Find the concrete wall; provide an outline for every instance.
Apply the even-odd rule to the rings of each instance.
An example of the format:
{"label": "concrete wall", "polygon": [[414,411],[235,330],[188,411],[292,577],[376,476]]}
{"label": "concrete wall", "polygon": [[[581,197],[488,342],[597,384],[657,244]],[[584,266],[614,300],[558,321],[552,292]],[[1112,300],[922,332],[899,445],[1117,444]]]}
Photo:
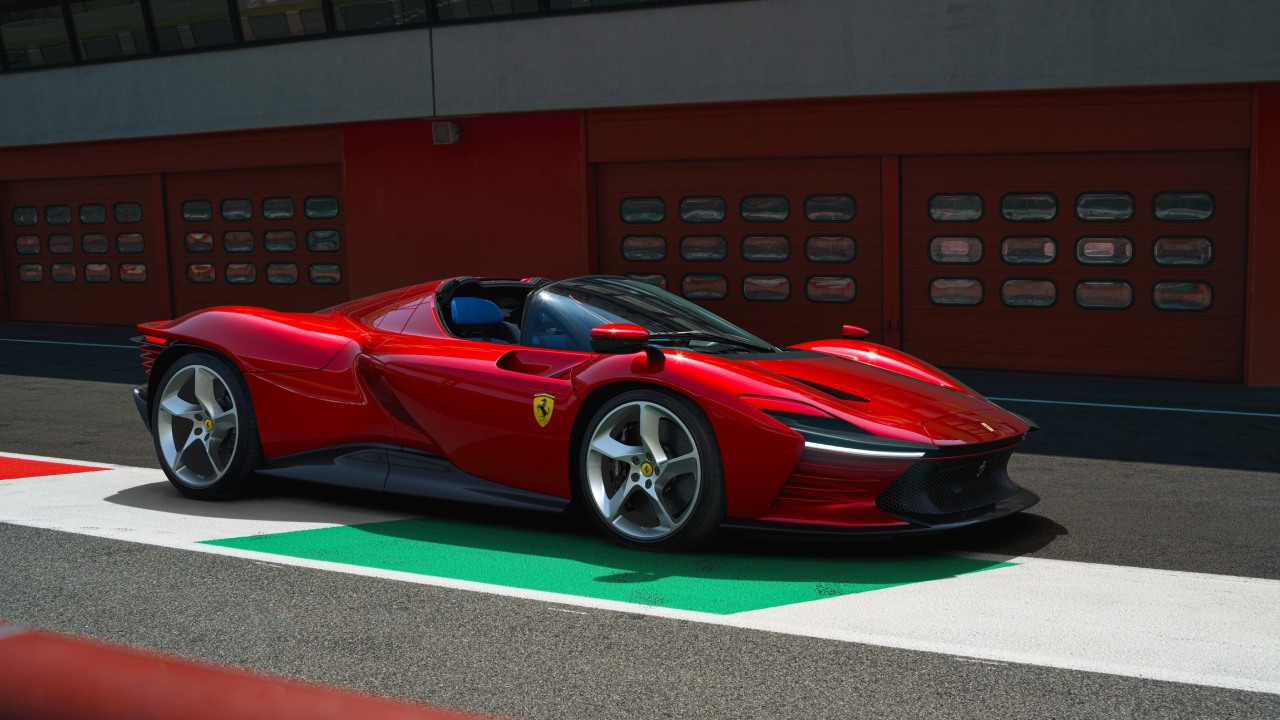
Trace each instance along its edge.
{"label": "concrete wall", "polygon": [[901,0],[760,0],[655,10],[443,28],[436,32],[437,112],[442,115],[544,109],[812,97],[1262,81],[1280,79],[1280,3],[1259,0]]}
{"label": "concrete wall", "polygon": [[0,147],[9,146],[306,125],[431,115],[432,111],[431,40],[429,29],[217,51],[197,54],[0,75]]}
{"label": "concrete wall", "polygon": [[34,72],[0,75],[0,146],[415,117],[696,102],[1029,89],[1280,81],[1280,3],[1261,0],[854,0],[751,0],[472,24]]}

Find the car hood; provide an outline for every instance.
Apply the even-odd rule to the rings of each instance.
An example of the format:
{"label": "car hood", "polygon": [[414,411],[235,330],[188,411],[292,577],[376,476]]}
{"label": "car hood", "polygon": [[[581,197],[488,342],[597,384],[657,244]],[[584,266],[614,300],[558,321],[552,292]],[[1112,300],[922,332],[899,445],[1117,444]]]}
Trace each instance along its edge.
{"label": "car hood", "polygon": [[1013,438],[1025,434],[1031,427],[1023,418],[1000,408],[981,397],[952,390],[853,360],[810,353],[789,353],[772,358],[753,358],[739,362],[787,379],[817,393],[823,408],[874,433],[904,439],[927,440],[939,446],[985,443]]}

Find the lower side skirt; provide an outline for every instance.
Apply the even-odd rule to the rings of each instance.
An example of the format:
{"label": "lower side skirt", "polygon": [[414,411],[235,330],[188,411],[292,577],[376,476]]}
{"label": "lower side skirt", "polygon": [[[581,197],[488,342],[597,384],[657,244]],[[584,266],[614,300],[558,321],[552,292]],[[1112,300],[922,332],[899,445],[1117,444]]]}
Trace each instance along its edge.
{"label": "lower side skirt", "polygon": [[288,456],[270,461],[267,467],[258,470],[259,474],[301,481],[455,501],[546,511],[562,511],[569,505],[568,499],[513,488],[469,475],[441,457],[393,446],[358,445],[340,447]]}

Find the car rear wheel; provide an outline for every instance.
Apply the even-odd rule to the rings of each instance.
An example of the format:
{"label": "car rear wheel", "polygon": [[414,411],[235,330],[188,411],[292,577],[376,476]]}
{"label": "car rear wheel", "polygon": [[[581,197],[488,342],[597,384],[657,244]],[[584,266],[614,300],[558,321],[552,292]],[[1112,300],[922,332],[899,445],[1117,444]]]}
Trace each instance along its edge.
{"label": "car rear wheel", "polygon": [[172,484],[184,495],[198,499],[222,499],[241,493],[262,457],[247,386],[237,369],[225,360],[215,355],[197,352],[184,356],[170,366],[157,386],[158,392],[151,404],[153,438],[161,467]]}
{"label": "car rear wheel", "polygon": [[602,406],[587,425],[580,447],[580,470],[581,494],[594,520],[618,543],[635,548],[666,551],[691,549],[707,542],[716,534],[725,512],[723,472],[717,443],[708,420],[696,404],[682,397],[655,390],[636,390],[622,393]]}

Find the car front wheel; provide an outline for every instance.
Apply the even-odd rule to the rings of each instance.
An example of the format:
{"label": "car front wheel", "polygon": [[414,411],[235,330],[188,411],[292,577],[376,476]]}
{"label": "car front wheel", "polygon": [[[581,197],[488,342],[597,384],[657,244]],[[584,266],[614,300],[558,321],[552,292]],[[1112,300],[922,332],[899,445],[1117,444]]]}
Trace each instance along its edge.
{"label": "car front wheel", "polygon": [[698,406],[684,397],[655,390],[636,390],[623,393],[601,406],[586,427],[579,451],[581,494],[594,520],[618,543],[634,548],[666,551],[692,549],[709,541],[717,532],[725,512],[725,494],[722,467],[717,443],[708,420]]}

